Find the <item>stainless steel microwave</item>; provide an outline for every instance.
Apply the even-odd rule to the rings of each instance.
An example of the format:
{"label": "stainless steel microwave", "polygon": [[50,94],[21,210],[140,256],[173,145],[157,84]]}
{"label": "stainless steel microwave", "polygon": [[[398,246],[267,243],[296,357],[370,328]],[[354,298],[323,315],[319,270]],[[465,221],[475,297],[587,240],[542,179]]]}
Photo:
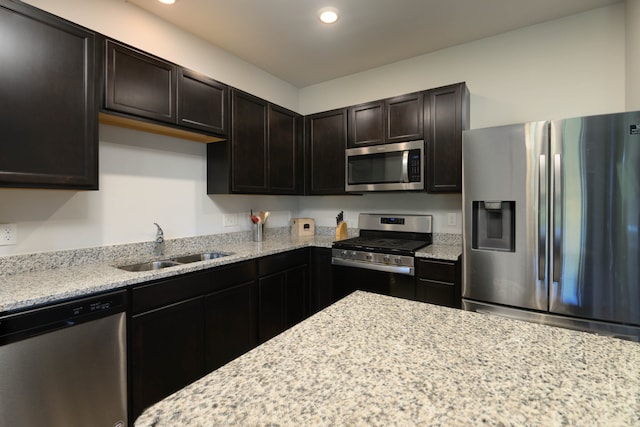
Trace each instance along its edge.
{"label": "stainless steel microwave", "polygon": [[424,140],[386,144],[346,149],[346,181],[345,188],[347,192],[390,191],[413,190],[424,190]]}

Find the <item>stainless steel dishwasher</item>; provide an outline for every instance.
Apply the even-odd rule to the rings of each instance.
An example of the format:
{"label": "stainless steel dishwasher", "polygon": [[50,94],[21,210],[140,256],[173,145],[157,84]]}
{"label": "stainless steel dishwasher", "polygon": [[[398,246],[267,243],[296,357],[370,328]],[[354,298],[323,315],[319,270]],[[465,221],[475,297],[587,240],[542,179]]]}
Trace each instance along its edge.
{"label": "stainless steel dishwasher", "polygon": [[0,426],[47,426],[51,427],[94,426],[119,427],[127,425],[126,372],[126,291],[118,291],[11,314],[0,317]]}

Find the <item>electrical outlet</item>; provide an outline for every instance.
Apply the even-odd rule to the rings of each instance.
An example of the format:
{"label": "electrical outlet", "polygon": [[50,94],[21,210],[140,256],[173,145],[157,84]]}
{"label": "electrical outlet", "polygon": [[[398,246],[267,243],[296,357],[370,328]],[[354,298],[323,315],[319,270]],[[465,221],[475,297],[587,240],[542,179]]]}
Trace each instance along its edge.
{"label": "electrical outlet", "polygon": [[223,214],[223,225],[224,227],[228,227],[237,226],[238,224],[238,215],[236,214]]}
{"label": "electrical outlet", "polygon": [[0,246],[13,245],[17,244],[17,224],[0,224]]}
{"label": "electrical outlet", "polygon": [[448,213],[447,216],[447,220],[448,226],[456,226],[457,222],[457,217],[456,213]]}

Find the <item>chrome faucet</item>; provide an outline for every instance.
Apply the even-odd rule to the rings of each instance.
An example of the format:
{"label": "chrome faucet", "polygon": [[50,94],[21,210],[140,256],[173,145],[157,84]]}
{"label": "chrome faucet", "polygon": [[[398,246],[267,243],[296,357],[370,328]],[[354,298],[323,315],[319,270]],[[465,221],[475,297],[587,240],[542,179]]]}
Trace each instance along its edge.
{"label": "chrome faucet", "polygon": [[157,228],[157,233],[156,233],[154,249],[153,251],[154,255],[164,255],[165,246],[164,235],[163,231],[159,224],[154,222]]}

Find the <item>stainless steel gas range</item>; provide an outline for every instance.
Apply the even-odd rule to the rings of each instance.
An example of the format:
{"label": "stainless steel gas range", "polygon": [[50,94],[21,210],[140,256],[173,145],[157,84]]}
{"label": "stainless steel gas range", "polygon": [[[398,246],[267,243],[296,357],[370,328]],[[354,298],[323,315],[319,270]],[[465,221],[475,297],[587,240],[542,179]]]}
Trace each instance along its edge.
{"label": "stainless steel gas range", "polygon": [[396,214],[360,214],[358,224],[360,232],[358,237],[333,242],[332,257],[334,288],[334,299],[339,299],[356,290],[362,290],[410,299],[415,299],[415,255],[416,251],[432,243],[432,215]]}

